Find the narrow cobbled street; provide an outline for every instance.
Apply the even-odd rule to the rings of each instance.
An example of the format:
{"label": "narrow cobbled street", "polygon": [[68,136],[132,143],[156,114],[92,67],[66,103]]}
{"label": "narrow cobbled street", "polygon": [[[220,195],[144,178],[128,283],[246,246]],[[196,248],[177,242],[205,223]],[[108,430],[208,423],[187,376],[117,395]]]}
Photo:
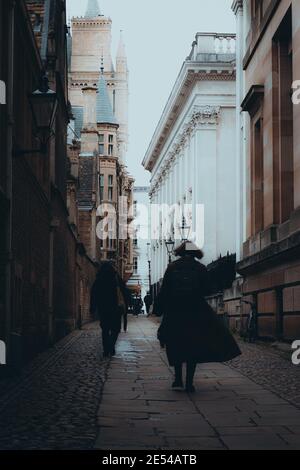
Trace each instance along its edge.
{"label": "narrow cobbled street", "polygon": [[27,367],[20,378],[1,381],[1,412],[0,449],[90,449],[94,448],[103,450],[174,449],[296,449],[300,449],[300,415],[298,390],[300,385],[300,371],[276,353],[258,345],[242,345],[244,355],[228,365],[216,364],[199,366],[196,380],[197,392],[193,395],[171,391],[172,372],[156,338],[157,324],[155,320],[141,317],[137,319],[130,319],[128,332],[121,335],[118,345],[116,357],[109,361],[103,361],[99,327],[96,323],[73,333],[50,350],[41,355]]}

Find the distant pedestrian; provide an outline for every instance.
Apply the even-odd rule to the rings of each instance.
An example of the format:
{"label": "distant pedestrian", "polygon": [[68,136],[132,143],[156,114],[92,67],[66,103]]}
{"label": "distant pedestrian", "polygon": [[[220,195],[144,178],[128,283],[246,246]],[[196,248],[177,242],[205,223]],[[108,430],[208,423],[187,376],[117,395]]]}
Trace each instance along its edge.
{"label": "distant pedestrian", "polygon": [[90,307],[91,313],[95,316],[96,312],[100,322],[102,333],[104,357],[115,356],[115,347],[121,328],[122,316],[124,319],[124,329],[127,328],[127,311],[129,299],[129,294],[124,282],[110,262],[103,262],[100,267],[94,284],[91,291],[91,298]]}
{"label": "distant pedestrian", "polygon": [[150,309],[153,302],[152,296],[150,292],[147,292],[146,296],[144,298],[144,304],[145,302],[147,316],[149,316],[150,312]]}
{"label": "distant pedestrian", "polygon": [[136,295],[134,298],[133,312],[134,316],[137,316],[141,314],[142,312],[143,307],[143,303],[142,299],[140,295]]}
{"label": "distant pedestrian", "polygon": [[199,261],[204,256],[194,243],[184,242],[174,253],[181,258],[170,264],[165,274],[162,286],[155,305],[155,313],[163,318],[158,334],[159,339],[162,345],[166,345],[167,354],[170,365],[175,367],[175,380],[173,384],[174,389],[183,388],[182,368],[184,363],[187,363],[186,392],[195,392],[193,381],[197,363],[225,362],[234,358],[241,354],[239,348],[231,334],[222,321],[204,299],[209,293],[210,287],[208,271]]}

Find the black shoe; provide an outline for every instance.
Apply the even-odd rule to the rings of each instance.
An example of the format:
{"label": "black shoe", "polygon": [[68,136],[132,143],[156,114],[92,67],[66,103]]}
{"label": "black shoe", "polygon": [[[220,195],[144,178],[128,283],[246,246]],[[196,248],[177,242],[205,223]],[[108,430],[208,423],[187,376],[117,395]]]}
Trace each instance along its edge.
{"label": "black shoe", "polygon": [[115,348],[112,348],[111,353],[110,353],[113,358],[116,354],[116,352]]}
{"label": "black shoe", "polygon": [[192,385],[186,385],[186,388],[185,389],[187,393],[191,393],[192,394],[196,392],[194,391],[196,391],[194,386]]}
{"label": "black shoe", "polygon": [[175,380],[172,385],[172,389],[175,390],[182,390],[184,388],[183,383],[182,381],[176,380]]}

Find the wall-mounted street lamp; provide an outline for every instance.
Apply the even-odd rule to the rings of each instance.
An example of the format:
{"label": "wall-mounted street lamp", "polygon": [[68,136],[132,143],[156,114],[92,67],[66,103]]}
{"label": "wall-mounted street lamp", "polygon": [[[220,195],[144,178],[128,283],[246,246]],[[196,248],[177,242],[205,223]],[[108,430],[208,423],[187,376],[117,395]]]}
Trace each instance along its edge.
{"label": "wall-mounted street lamp", "polygon": [[182,241],[183,242],[189,241],[188,240],[191,228],[191,226],[186,223],[186,220],[184,215],[182,218],[182,224],[180,228],[181,235]]}
{"label": "wall-mounted street lamp", "polygon": [[14,154],[17,156],[36,153],[46,154],[47,150],[47,145],[50,139],[54,134],[53,128],[57,111],[58,102],[57,93],[49,89],[49,82],[47,76],[43,75],[40,86],[37,90],[30,94],[28,98],[32,114],[35,134],[40,143],[40,149],[27,150],[17,149]]}
{"label": "wall-mounted street lamp", "polygon": [[175,242],[171,237],[167,240],[165,240],[165,244],[166,246],[169,259],[169,265],[172,261],[172,257],[171,259],[174,250]]}

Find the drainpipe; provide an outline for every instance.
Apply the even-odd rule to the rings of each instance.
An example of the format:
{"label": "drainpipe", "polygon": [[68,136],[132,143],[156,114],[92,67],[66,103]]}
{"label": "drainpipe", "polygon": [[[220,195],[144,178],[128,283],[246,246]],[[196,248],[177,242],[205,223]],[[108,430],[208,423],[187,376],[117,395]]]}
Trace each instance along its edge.
{"label": "drainpipe", "polygon": [[15,0],[9,1],[8,28],[8,62],[7,85],[7,141],[6,164],[7,169],[6,190],[6,194],[9,204],[6,229],[6,253],[7,257],[6,266],[6,283],[5,287],[6,295],[5,315],[6,341],[8,357],[8,362],[11,363],[11,341],[12,311],[11,294],[12,272],[12,176],[13,134],[14,119],[13,115],[14,95],[13,85],[14,81],[14,45],[15,13]]}

